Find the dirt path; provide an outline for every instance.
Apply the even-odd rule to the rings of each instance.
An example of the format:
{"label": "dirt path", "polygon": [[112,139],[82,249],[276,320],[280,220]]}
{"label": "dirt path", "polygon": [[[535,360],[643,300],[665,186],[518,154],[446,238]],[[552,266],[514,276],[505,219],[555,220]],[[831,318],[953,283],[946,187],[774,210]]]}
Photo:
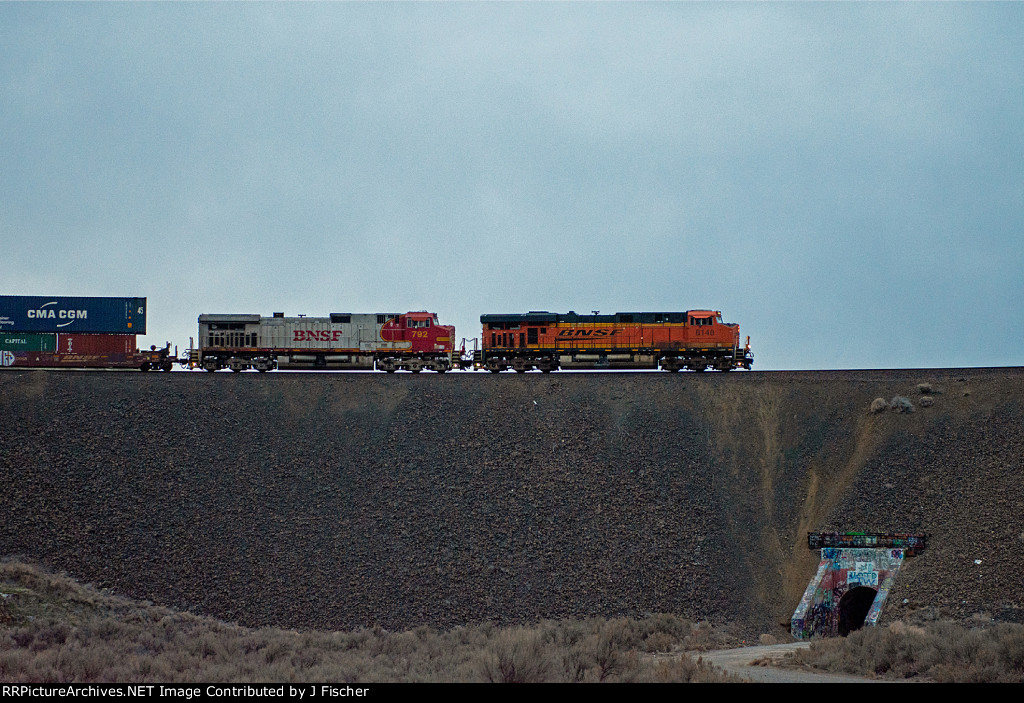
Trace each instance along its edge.
{"label": "dirt path", "polygon": [[809,646],[809,642],[794,642],[782,644],[747,647],[706,652],[700,655],[703,660],[733,674],[753,682],[770,683],[881,683],[881,681],[855,676],[805,672],[758,665],[751,666],[752,662],[765,659],[778,660],[786,654]]}

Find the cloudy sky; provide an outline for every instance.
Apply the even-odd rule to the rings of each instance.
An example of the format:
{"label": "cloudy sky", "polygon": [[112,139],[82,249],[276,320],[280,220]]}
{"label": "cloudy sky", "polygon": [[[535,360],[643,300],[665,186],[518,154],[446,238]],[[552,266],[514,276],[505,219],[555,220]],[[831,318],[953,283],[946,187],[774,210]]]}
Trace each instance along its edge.
{"label": "cloudy sky", "polygon": [[200,313],[287,313],[435,311],[463,337],[479,336],[479,314],[538,310],[590,312],[717,309],[749,335],[761,370],[1024,365],[1024,3],[581,3],[142,3],[0,3],[0,294],[148,296],[150,343],[187,344]]}

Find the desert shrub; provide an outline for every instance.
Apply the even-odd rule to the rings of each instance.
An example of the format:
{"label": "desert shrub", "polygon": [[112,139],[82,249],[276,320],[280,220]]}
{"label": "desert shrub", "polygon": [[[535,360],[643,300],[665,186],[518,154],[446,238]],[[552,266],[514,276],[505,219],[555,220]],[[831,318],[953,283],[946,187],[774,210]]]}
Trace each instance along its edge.
{"label": "desert shrub", "polygon": [[932,396],[924,395],[919,400],[919,405],[922,407],[931,407],[934,403]]}
{"label": "desert shrub", "polygon": [[879,397],[872,401],[870,408],[871,413],[879,413],[889,409],[889,405],[883,398]]}
{"label": "desert shrub", "polygon": [[928,395],[932,393],[932,388],[931,384],[927,383],[918,383],[917,387],[919,394],[924,395]]}
{"label": "desert shrub", "polygon": [[913,404],[908,397],[901,396],[894,396],[889,403],[889,407],[896,412],[905,413],[909,413],[914,412],[915,409]]}
{"label": "desert shrub", "polygon": [[647,683],[712,683],[741,682],[740,678],[731,675],[705,662],[699,657],[695,658],[683,655],[658,660],[654,666],[644,671],[637,681]]}
{"label": "desert shrub", "polygon": [[297,632],[272,628],[250,629],[117,597],[32,566],[0,561],[0,592],[5,593],[5,621],[0,623],[0,680],[14,682],[118,681],[123,682],[216,682],[337,681],[341,682],[498,681],[722,681],[720,672],[683,654],[665,658],[664,653],[721,647],[730,639],[722,630],[663,613],[635,618],[544,621],[528,626],[500,627],[490,622],[439,632],[427,626],[396,634],[377,628],[343,632]]}
{"label": "desert shrub", "polygon": [[548,681],[551,673],[551,658],[539,634],[522,628],[512,628],[498,634],[480,656],[479,666],[482,679],[489,682],[508,683],[534,683]]}
{"label": "desert shrub", "polygon": [[981,628],[970,628],[948,621],[937,621],[918,627],[897,622],[887,627],[863,628],[848,637],[817,641],[808,649],[797,652],[792,657],[792,661],[827,671],[866,675],[874,674],[887,678],[904,678],[921,677],[942,682],[1024,682],[1024,624],[1002,624]]}

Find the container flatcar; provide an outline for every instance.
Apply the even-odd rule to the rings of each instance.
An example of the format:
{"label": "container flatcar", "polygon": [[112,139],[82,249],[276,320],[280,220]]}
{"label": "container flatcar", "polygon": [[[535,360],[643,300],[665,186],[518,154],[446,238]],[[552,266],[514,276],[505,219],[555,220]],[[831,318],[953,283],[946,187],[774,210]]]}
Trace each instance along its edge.
{"label": "container flatcar", "polygon": [[595,369],[661,369],[673,372],[688,369],[695,371],[749,369],[754,361],[748,341],[741,347],[738,323],[724,323],[720,311],[694,309],[683,312],[642,312],[582,315],[572,312],[565,314],[537,311],[520,314],[486,314],[481,316],[482,332],[482,348],[477,363],[494,374],[509,369],[521,373],[534,369],[547,373],[560,368]]}
{"label": "container flatcar", "polygon": [[136,335],[19,333],[0,333],[0,366],[22,368],[89,368],[159,370],[170,371],[176,360],[171,354],[170,345],[162,349],[153,348],[147,352],[136,349]]}

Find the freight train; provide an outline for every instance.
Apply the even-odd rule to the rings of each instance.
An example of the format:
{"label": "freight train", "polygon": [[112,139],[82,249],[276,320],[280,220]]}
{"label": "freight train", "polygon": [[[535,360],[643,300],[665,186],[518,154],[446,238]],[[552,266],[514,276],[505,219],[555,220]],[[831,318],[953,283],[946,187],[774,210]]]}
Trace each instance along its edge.
{"label": "freight train", "polygon": [[0,365],[23,367],[93,367],[171,370],[175,363],[191,369],[265,372],[276,369],[411,371],[444,373],[453,369],[485,369],[495,374],[509,369],[521,374],[534,369],[547,373],[560,369],[663,369],[669,372],[750,369],[754,360],[748,339],[741,347],[738,324],[724,322],[719,311],[649,312],[581,315],[534,311],[520,314],[482,314],[481,348],[467,351],[464,343],[457,347],[454,326],[441,324],[436,313],[417,311],[401,313],[333,313],[326,317],[243,314],[200,314],[198,342],[181,358],[165,349],[135,350],[135,334],[145,334],[145,298],[109,299],[53,299],[0,296]]}

